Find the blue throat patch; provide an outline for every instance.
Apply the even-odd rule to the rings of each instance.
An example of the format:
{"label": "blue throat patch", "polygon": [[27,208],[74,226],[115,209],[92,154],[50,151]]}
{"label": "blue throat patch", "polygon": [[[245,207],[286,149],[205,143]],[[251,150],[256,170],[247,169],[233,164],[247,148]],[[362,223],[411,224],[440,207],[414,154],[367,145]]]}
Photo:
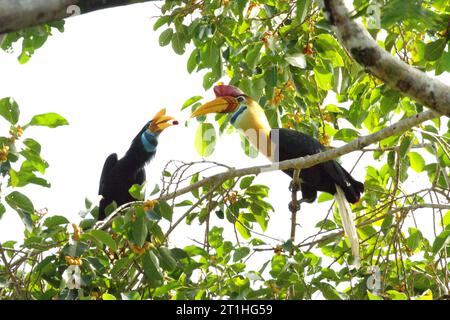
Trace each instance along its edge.
{"label": "blue throat patch", "polygon": [[152,144],[147,140],[145,136],[145,131],[141,136],[141,141],[145,150],[145,151],[150,152],[155,152],[157,146],[156,146]]}
{"label": "blue throat patch", "polygon": [[230,122],[233,126],[236,120],[242,112],[244,112],[247,108],[247,106],[245,105],[241,105],[238,110],[238,111],[235,112],[232,116],[230,120]]}

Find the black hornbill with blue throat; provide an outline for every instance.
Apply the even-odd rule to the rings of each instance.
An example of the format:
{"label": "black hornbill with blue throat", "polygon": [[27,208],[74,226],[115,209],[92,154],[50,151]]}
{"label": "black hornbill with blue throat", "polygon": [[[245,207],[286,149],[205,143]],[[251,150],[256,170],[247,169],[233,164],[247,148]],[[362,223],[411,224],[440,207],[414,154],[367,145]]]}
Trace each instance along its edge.
{"label": "black hornbill with blue throat", "polygon": [[111,154],[106,160],[104,164],[100,180],[99,193],[102,197],[100,202],[98,220],[103,220],[106,216],[105,208],[114,201],[119,206],[134,200],[129,191],[133,184],[141,184],[146,180],[145,165],[155,156],[159,134],[166,128],[178,123],[174,118],[165,115],[166,110],[162,109],[155,115],[151,121],[147,122],[137,135],[132,141],[131,145],[124,157],[119,160],[116,153]]}
{"label": "black hornbill with blue throat", "polygon": [[[289,129],[279,128],[271,128],[262,107],[254,100],[239,89],[229,85],[221,85],[214,88],[216,99],[201,106],[192,113],[191,118],[211,113],[232,113],[230,121],[232,125],[243,133],[253,146],[274,162],[297,158],[322,152],[326,149],[319,141],[301,132]],[[316,199],[318,190],[335,195],[344,229],[349,238],[355,260],[355,264],[359,264],[359,246],[353,214],[348,204],[358,202],[364,190],[364,185],[352,177],[338,162],[331,160],[316,165],[309,168],[300,169],[300,186],[302,193],[301,202],[313,203]],[[288,176],[293,177],[294,170],[283,170]]]}

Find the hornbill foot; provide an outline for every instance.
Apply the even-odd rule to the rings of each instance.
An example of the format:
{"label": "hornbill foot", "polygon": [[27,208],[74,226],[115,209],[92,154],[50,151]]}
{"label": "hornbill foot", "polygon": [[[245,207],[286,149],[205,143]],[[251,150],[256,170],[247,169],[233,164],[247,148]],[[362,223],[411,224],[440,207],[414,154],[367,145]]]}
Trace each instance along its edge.
{"label": "hornbill foot", "polygon": [[299,200],[301,201],[291,201],[288,206],[289,210],[289,211],[294,212],[295,212],[299,211],[301,207],[301,202],[303,201]]}
{"label": "hornbill foot", "polygon": [[299,211],[301,207],[301,203],[305,202],[307,203],[311,203],[315,201],[315,199],[311,199],[303,198],[299,200],[297,200],[294,204],[294,201],[291,201],[289,204],[289,210],[292,211],[295,209],[295,211]]}
{"label": "hornbill foot", "polygon": [[289,187],[289,191],[292,192],[298,192],[300,189],[300,185],[299,181],[297,184],[294,180],[291,180]]}

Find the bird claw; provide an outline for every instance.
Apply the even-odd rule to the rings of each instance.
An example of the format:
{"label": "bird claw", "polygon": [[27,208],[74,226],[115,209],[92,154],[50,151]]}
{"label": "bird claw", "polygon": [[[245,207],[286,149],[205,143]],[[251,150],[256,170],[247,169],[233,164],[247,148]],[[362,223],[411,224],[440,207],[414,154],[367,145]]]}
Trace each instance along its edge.
{"label": "bird claw", "polygon": [[294,212],[296,212],[300,210],[301,206],[301,201],[291,201],[288,206],[289,207],[289,211]]}

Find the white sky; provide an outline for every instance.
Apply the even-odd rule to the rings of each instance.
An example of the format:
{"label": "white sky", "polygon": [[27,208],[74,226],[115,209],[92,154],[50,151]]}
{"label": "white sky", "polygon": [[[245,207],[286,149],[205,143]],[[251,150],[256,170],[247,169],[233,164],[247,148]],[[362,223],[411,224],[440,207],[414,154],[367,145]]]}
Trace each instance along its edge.
{"label": "white sky", "polygon": [[[178,112],[185,100],[195,95],[203,95],[208,99],[212,98],[212,90],[203,92],[201,74],[187,74],[186,63],[190,50],[185,56],[177,56],[170,46],[161,48],[158,43],[159,31],[154,33],[152,16],[159,15],[155,4],[147,3],[96,12],[67,20],[64,34],[56,32],[26,65],[20,65],[16,60],[18,53],[10,54],[0,51],[0,97],[13,96],[21,108],[20,124],[25,124],[35,113],[56,112],[67,118],[71,125],[54,129],[37,127],[28,129],[24,136],[37,139],[43,146],[42,155],[51,165],[44,176],[53,184],[50,189],[39,187],[26,187],[21,190],[34,202],[36,209],[47,207],[50,215],[63,215],[73,222],[79,221],[78,211],[84,209],[84,198],[96,199],[98,190],[98,182],[105,158],[111,153],[116,152],[121,156],[127,149],[132,139],[145,123],[162,107],[166,107],[168,114],[177,117],[181,124],[188,119],[189,110]],[[196,121],[192,120],[188,129],[182,125],[168,129],[161,135],[156,158],[147,168],[149,191],[153,189],[154,182],[159,181],[162,168],[171,159],[190,161],[202,160],[194,148]],[[270,201],[275,208],[267,234],[277,238],[288,239],[290,231],[290,216],[288,205],[291,196],[288,190],[289,178],[280,172],[271,172],[259,176],[256,181],[271,186]],[[209,159],[240,168],[265,163],[265,158],[251,159],[246,157],[241,149],[239,135],[235,133],[220,138],[215,153]],[[322,204],[303,205],[297,220],[300,226],[297,230],[299,238],[316,233],[314,225],[326,216],[330,202]],[[23,227],[15,212],[9,210],[0,222],[0,241],[22,238]],[[179,246],[192,243],[188,237],[203,241],[203,233],[196,227],[186,227],[183,232],[174,232],[171,241]],[[344,167],[351,169],[359,152],[342,158]],[[357,180],[364,181],[366,161],[353,172]],[[225,225],[231,235],[231,224],[213,217],[212,225]],[[0,134],[6,134],[8,127],[0,118]],[[174,218],[178,218],[183,211],[177,211]]]}

